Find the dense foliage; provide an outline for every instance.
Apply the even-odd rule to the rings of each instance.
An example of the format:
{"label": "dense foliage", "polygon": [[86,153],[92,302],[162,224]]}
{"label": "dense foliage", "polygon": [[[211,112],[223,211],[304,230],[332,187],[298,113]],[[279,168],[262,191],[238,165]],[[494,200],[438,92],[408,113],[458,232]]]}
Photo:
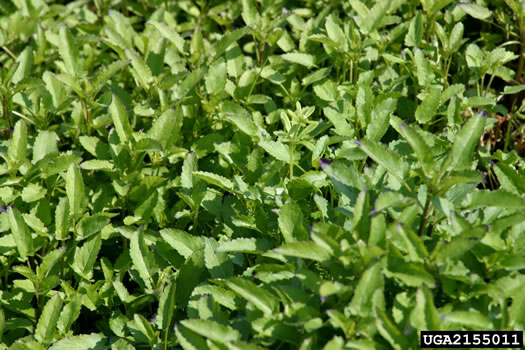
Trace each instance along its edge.
{"label": "dense foliage", "polygon": [[419,330],[519,330],[525,328],[525,197],[523,100],[524,2],[519,0],[481,0],[471,4],[445,0],[303,0],[155,0],[80,0],[76,1],[4,0],[0,2],[0,157],[0,339],[2,349],[131,349],[136,348],[231,349],[286,348],[317,349],[417,349]]}

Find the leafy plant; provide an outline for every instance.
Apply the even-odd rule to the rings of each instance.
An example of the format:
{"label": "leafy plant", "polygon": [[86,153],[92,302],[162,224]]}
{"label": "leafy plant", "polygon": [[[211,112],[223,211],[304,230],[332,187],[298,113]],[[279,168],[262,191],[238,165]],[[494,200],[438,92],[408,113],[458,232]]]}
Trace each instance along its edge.
{"label": "leafy plant", "polygon": [[519,1],[463,3],[451,1],[241,1],[64,1],[14,0],[0,2],[0,127],[4,136],[0,142],[0,347],[4,349],[171,349],[323,348],[416,349],[420,330],[520,330],[525,324],[522,311],[525,259],[522,250],[525,201],[525,174],[523,170],[523,17]]}

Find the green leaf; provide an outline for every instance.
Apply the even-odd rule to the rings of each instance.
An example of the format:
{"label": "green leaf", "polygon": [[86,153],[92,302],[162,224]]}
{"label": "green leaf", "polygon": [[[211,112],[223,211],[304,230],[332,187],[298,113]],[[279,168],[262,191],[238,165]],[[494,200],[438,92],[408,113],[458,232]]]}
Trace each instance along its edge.
{"label": "green leaf", "polygon": [[379,164],[388,170],[389,172],[403,182],[406,177],[408,170],[407,164],[403,161],[399,155],[388,149],[381,144],[370,140],[364,139],[359,141],[360,148],[371,158]]}
{"label": "green leaf", "polygon": [[75,164],[71,164],[68,169],[66,175],[66,190],[67,196],[69,203],[70,215],[73,220],[74,221],[78,220],[84,213],[86,209],[88,203],[87,198],[85,193],[85,189],[83,180],[82,175],[79,169]]}
{"label": "green leaf", "polygon": [[456,6],[460,7],[463,10],[468,14],[473,17],[481,20],[486,19],[492,15],[492,12],[484,6],[476,4],[477,3],[460,3]]}
{"label": "green leaf", "polygon": [[231,32],[224,34],[220,41],[214,45],[215,53],[214,59],[221,57],[232,44],[237,42],[244,36],[252,30],[248,27],[244,27],[239,29],[231,31]]}
{"label": "green leaf", "polygon": [[183,98],[201,81],[205,74],[205,71],[202,69],[198,69],[193,71],[181,82],[177,88],[177,91],[179,98]]}
{"label": "green leaf", "polygon": [[179,271],[176,281],[177,285],[176,296],[176,303],[182,307],[186,306],[193,291],[202,281],[204,279],[208,276],[205,272],[205,265],[203,251],[204,250],[200,249],[194,252],[185,262]]}
{"label": "green leaf", "polygon": [[160,23],[156,21],[149,21],[148,23],[153,25],[159,32],[162,36],[173,44],[180,54],[187,55],[184,46],[185,42],[181,35],[164,23]]}
{"label": "green leaf", "polygon": [[479,226],[473,229],[468,227],[465,231],[458,235],[453,237],[450,242],[446,242],[440,241],[432,253],[432,257],[436,262],[441,263],[450,259],[458,259],[460,258],[473,247],[478,244],[481,239],[485,236],[487,229],[485,226]]}
{"label": "green leaf", "polygon": [[414,56],[416,67],[417,76],[419,85],[425,87],[429,86],[432,80],[432,72],[429,61],[425,56],[423,52],[418,48],[414,51]]}
{"label": "green leaf", "polygon": [[209,94],[217,94],[223,91],[226,85],[227,77],[226,63],[225,63],[224,59],[220,58],[211,64],[207,74],[205,80],[206,89]]}
{"label": "green leaf", "polygon": [[242,0],[242,10],[241,15],[243,19],[247,26],[256,27],[258,26],[259,22],[259,15],[256,8],[254,0]]}
{"label": "green leaf", "polygon": [[313,55],[302,53],[285,53],[287,54],[282,54],[281,57],[285,60],[292,63],[296,63],[304,66],[308,68],[316,67],[315,66],[315,58]]}
{"label": "green leaf", "polygon": [[290,163],[290,152],[289,147],[281,142],[271,141],[262,140],[257,144],[261,147],[272,156],[277,159],[285,162]]}
{"label": "green leaf", "polygon": [[131,64],[133,68],[131,71],[144,90],[149,90],[152,79],[152,74],[151,70],[141,57],[135,51],[130,49],[126,49],[125,52],[127,58],[131,60]]}
{"label": "green leaf", "polygon": [[25,78],[29,77],[31,73],[33,61],[33,47],[29,44],[18,56],[16,62],[18,65],[15,72],[11,78],[11,82],[15,85]]}
{"label": "green leaf", "polygon": [[238,115],[229,115],[225,118],[232,123],[243,132],[250,136],[256,138],[254,139],[259,140],[261,137],[259,133],[259,129],[257,125],[250,119],[246,117]]}
{"label": "green leaf", "polygon": [[85,350],[103,350],[107,349],[107,338],[101,334],[95,333],[87,335],[70,336],[62,339],[53,344],[48,350],[68,350],[72,349]]}
{"label": "green leaf", "polygon": [[9,159],[14,162],[19,163],[26,159],[27,147],[27,127],[24,121],[19,120],[15,125],[13,134],[9,145],[8,154]]}
{"label": "green leaf", "polygon": [[126,143],[133,140],[132,131],[129,121],[128,114],[124,106],[120,100],[116,95],[113,95],[111,104],[108,109],[109,112],[118,135],[121,142]]}
{"label": "green leaf", "polygon": [[201,171],[194,171],[192,174],[197,177],[204,180],[209,183],[217,186],[223,189],[223,190],[232,192],[233,190],[233,183],[228,179],[222,176],[213,173]]}
{"label": "green leaf", "polygon": [[424,32],[423,27],[423,18],[420,11],[418,11],[415,17],[413,17],[410,23],[407,35],[405,37],[404,42],[406,46],[413,47],[418,47],[423,37]]}
{"label": "green leaf", "polygon": [[518,193],[516,194],[521,194],[525,193],[525,179],[515,170],[510,166],[502,162],[498,162],[493,168],[496,175],[500,183],[502,188],[508,191]]}
{"label": "green leaf", "polygon": [[160,231],[160,233],[163,239],[182,256],[187,259],[196,251],[202,249],[204,246],[203,242],[197,237],[191,235],[183,231],[175,229],[164,229]]}
{"label": "green leaf", "polygon": [[440,324],[439,315],[436,308],[434,304],[433,295],[429,288],[425,286],[417,289],[416,296],[416,305],[412,311],[410,315],[410,321],[414,328],[421,330],[440,330]]}
{"label": "green leaf", "polygon": [[164,152],[167,152],[174,145],[176,138],[176,134],[178,134],[180,130],[182,123],[182,115],[173,109],[168,109],[163,113],[154,121],[152,126],[150,130],[148,131],[148,135],[159,142],[162,146]]}
{"label": "green leaf", "polygon": [[363,34],[367,34],[378,28],[381,21],[386,14],[390,7],[391,2],[387,1],[382,1],[374,4],[374,6],[370,9],[368,13],[361,23],[360,28]]}
{"label": "green leaf", "polygon": [[413,126],[402,124],[398,125],[398,129],[403,137],[407,140],[415,154],[417,158],[420,162],[423,170],[426,176],[431,178],[435,172],[435,165],[430,147],[426,143],[421,135],[417,130],[417,126]]}
{"label": "green leaf", "polygon": [[486,119],[482,114],[479,113],[469,119],[457,134],[449,156],[449,167],[456,170],[471,168],[472,159],[476,145],[479,143],[480,138],[483,133]]}
{"label": "green leaf", "polygon": [[285,242],[294,242],[298,240],[308,240],[308,233],[305,227],[304,222],[304,217],[301,209],[299,205],[294,202],[290,200],[280,208],[279,213],[278,223],[283,236]]}
{"label": "green leaf", "polygon": [[73,263],[71,266],[72,268],[78,275],[87,280],[90,280],[93,276],[93,268],[95,263],[102,244],[101,238],[101,234],[91,235],[91,237],[85,241],[81,247],[76,246],[75,253]]}
{"label": "green leaf", "polygon": [[337,85],[331,80],[327,78],[324,82],[316,84],[312,87],[315,93],[321,100],[331,102],[336,101],[338,97]]}
{"label": "green leaf", "polygon": [[42,159],[47,155],[54,152],[58,152],[57,143],[58,138],[56,133],[52,131],[43,130],[38,133],[33,146],[33,155],[32,162],[33,164]]}
{"label": "green leaf", "polygon": [[58,79],[54,73],[47,71],[42,75],[42,80],[44,81],[46,88],[50,94],[52,99],[53,105],[54,110],[57,111],[61,109],[68,98],[68,95],[63,82]]}
{"label": "green leaf", "polygon": [[204,256],[205,264],[212,278],[230,278],[233,274],[233,265],[231,260],[229,256],[226,252],[221,252],[217,251],[219,244],[212,238],[208,238],[205,245],[204,250]]}
{"label": "green leaf", "polygon": [[348,40],[346,35],[339,25],[335,19],[336,18],[332,13],[327,18],[325,22],[325,27],[328,37],[334,41],[344,49],[347,47],[347,40]]}
{"label": "green leaf", "polygon": [[397,100],[390,98],[388,98],[375,106],[371,114],[371,122],[367,126],[366,131],[366,135],[368,139],[375,141],[380,141],[387,131],[389,127],[389,123],[390,117],[396,108]]}
{"label": "green leaf", "polygon": [[241,335],[238,331],[230,327],[221,324],[211,320],[193,319],[181,320],[181,324],[196,333],[202,336],[210,339],[214,341],[227,344],[234,341],[240,340]]}
{"label": "green leaf", "polygon": [[438,108],[441,95],[441,88],[439,87],[432,86],[427,96],[423,100],[421,104],[417,107],[415,115],[416,120],[420,123],[423,124],[429,123],[434,117]]}
{"label": "green leaf", "polygon": [[138,272],[140,276],[146,285],[151,288],[151,284],[153,281],[153,277],[158,273],[158,267],[155,262],[153,254],[149,249],[146,243],[144,238],[143,227],[141,227],[132,234],[130,241],[130,248],[129,253],[134,267]]}
{"label": "green leaf", "polygon": [[488,317],[475,310],[468,311],[455,311],[445,314],[443,318],[446,323],[468,327],[472,329],[478,329],[489,330],[493,329],[493,324],[488,318]]}
{"label": "green leaf", "polygon": [[52,296],[47,302],[43,308],[42,312],[38,321],[35,331],[35,338],[41,343],[46,345],[51,343],[54,337],[57,326],[58,321],[62,307],[62,299],[58,293]]}
{"label": "green leaf", "polygon": [[237,238],[225,242],[221,242],[216,250],[218,252],[232,252],[255,253],[260,254],[272,248],[273,246],[270,241],[265,239],[247,238]]}
{"label": "green leaf", "polygon": [[276,247],[276,252],[280,254],[290,256],[307,259],[313,260],[321,262],[329,260],[331,257],[330,251],[323,247],[316,244],[316,243],[309,241],[298,241],[296,242],[286,243],[277,248]]}
{"label": "green leaf", "polygon": [[384,286],[384,279],[382,271],[383,268],[381,263],[377,262],[364,271],[356,286],[354,294],[349,306],[350,312],[355,315],[366,316],[370,315],[373,303],[372,300],[373,294],[378,290],[382,290]]}
{"label": "green leaf", "polygon": [[525,199],[518,195],[507,191],[503,189],[496,190],[482,190],[473,192],[470,196],[469,200],[467,200],[466,205],[471,208],[480,207],[486,207],[486,206],[503,208],[516,209],[525,209]]}
{"label": "green leaf", "polygon": [[80,314],[82,306],[82,294],[76,293],[71,299],[64,307],[61,312],[59,319],[57,323],[57,328],[60,332],[64,334],[68,332],[73,324],[78,318]]}
{"label": "green leaf", "polygon": [[175,280],[169,279],[162,292],[160,296],[158,310],[157,312],[156,323],[160,329],[164,329],[165,330],[169,328],[172,322],[175,310],[175,301],[176,285]]}
{"label": "green leaf", "polygon": [[262,311],[265,315],[270,316],[278,312],[279,305],[279,301],[273,294],[251,282],[239,277],[235,277],[225,281],[226,286],[240,296],[253,304],[257,308]]}
{"label": "green leaf", "polygon": [[69,30],[66,25],[62,24],[59,30],[59,53],[64,63],[66,69],[66,73],[72,76],[77,78],[82,76],[84,72],[83,63],[80,58],[78,50],[75,44],[76,41]]}
{"label": "green leaf", "polygon": [[28,256],[34,256],[33,240],[30,233],[28,228],[23,218],[20,214],[19,211],[11,206],[8,210],[8,217],[10,229],[16,244],[20,256],[23,260]]}
{"label": "green leaf", "polygon": [[61,197],[56,207],[55,212],[55,216],[56,238],[58,240],[66,240],[69,229],[69,215],[70,211],[68,197]]}
{"label": "green leaf", "polygon": [[33,183],[28,185],[22,190],[22,194],[21,196],[23,201],[28,203],[36,201],[41,199],[45,197],[47,190],[39,185]]}

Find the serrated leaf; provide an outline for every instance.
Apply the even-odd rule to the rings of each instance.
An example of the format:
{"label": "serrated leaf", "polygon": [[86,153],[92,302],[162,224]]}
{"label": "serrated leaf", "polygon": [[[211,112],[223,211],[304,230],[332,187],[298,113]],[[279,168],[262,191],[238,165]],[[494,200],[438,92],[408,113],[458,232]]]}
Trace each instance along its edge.
{"label": "serrated leaf", "polygon": [[64,83],[57,78],[52,72],[46,71],[42,76],[42,80],[43,80],[48,91],[50,93],[55,111],[58,111],[60,107],[64,104],[68,97],[67,92],[65,88]]}
{"label": "serrated leaf", "polygon": [[164,23],[160,23],[156,21],[149,21],[148,23],[153,25],[161,34],[162,36],[173,44],[180,54],[184,55],[188,55],[185,51],[184,46],[185,42],[181,35]]}
{"label": "serrated leaf", "polygon": [[41,199],[45,197],[47,190],[39,185],[33,183],[28,185],[22,190],[22,200],[28,203],[36,201]]}
{"label": "serrated leaf", "polygon": [[308,68],[316,67],[315,66],[315,58],[313,55],[302,53],[285,53],[287,54],[282,54],[281,57],[285,60],[292,63],[296,63],[304,66]]}
{"label": "serrated leaf", "polygon": [[58,151],[57,142],[57,138],[58,140],[57,134],[53,131],[42,130],[38,134],[35,140],[33,147],[33,155],[32,162],[33,164],[42,159],[48,154]]}
{"label": "serrated leaf", "polygon": [[111,103],[108,110],[111,116],[117,133],[121,142],[125,143],[129,141],[133,140],[132,131],[129,121],[128,114],[125,107],[117,96],[113,95]]}
{"label": "serrated leaf", "polygon": [[225,118],[239,128],[240,130],[248,135],[253,137],[257,139],[260,139],[259,130],[258,126],[250,119],[246,117],[238,115],[229,115]]}
{"label": "serrated leaf", "polygon": [[352,299],[350,303],[349,308],[352,314],[364,316],[369,315],[372,310],[372,297],[375,291],[384,287],[384,280],[381,263],[377,262],[372,265],[373,266],[368,267],[361,276],[357,285]]}
{"label": "serrated leaf", "polygon": [[221,242],[216,250],[219,252],[233,252],[256,253],[263,253],[273,247],[270,241],[264,239],[248,238],[237,238],[229,241]]}
{"label": "serrated leaf", "polygon": [[143,89],[149,90],[152,79],[152,74],[151,70],[141,57],[135,51],[130,49],[126,49],[125,52],[127,58],[130,59],[132,67],[133,67],[132,71],[134,75],[139,82]]}
{"label": "serrated leaf", "polygon": [[233,190],[233,183],[228,179],[222,176],[213,173],[201,171],[195,171],[191,173],[195,176],[209,183],[217,186],[224,190],[232,192]]}
{"label": "serrated leaf", "polygon": [[95,333],[87,335],[70,336],[62,339],[53,344],[48,350],[68,350],[72,349],[83,350],[103,350],[107,349],[107,338],[101,334]]}
{"label": "serrated leaf", "polygon": [[516,194],[521,194],[525,193],[525,179],[515,170],[510,166],[502,162],[498,162],[493,168],[496,175],[500,183],[502,188],[508,191],[518,193]]}
{"label": "serrated leaf", "polygon": [[272,156],[277,159],[285,162],[290,163],[290,152],[289,147],[281,142],[263,140],[258,143],[260,147],[261,147]]}
{"label": "serrated leaf", "polygon": [[408,167],[406,163],[402,160],[400,156],[391,150],[387,148],[381,144],[370,140],[364,139],[359,141],[360,147],[368,156],[388,170],[389,172],[400,180],[404,180],[408,171]]}
{"label": "serrated leaf", "polygon": [[434,304],[434,299],[432,293],[428,287],[424,286],[417,289],[416,296],[416,305],[411,313],[410,317],[410,321],[414,328],[421,330],[440,330],[440,324],[439,315],[436,308]]}
{"label": "serrated leaf", "polygon": [[9,159],[14,162],[21,162],[26,159],[27,147],[27,127],[25,121],[19,120],[15,125],[13,133],[11,140],[9,144],[8,155]]}
{"label": "serrated leaf", "polygon": [[81,240],[85,239],[96,233],[100,232],[110,221],[108,217],[101,213],[96,213],[96,214],[89,216],[83,217],[77,225],[77,234],[76,239]]}
{"label": "serrated leaf", "polygon": [[114,166],[114,165],[111,161],[94,159],[94,160],[85,161],[81,164],[81,168],[84,170],[105,170],[109,171],[113,170]]}
{"label": "serrated leaf", "polygon": [[231,260],[229,256],[226,252],[220,252],[216,250],[220,246],[213,238],[207,238],[204,248],[204,256],[205,264],[212,278],[230,278],[233,274],[233,265]]}
{"label": "serrated leaf", "polygon": [[57,323],[59,318],[62,307],[62,299],[58,293],[52,296],[47,302],[43,308],[42,312],[38,321],[35,331],[35,338],[41,343],[46,345],[51,343],[54,337],[55,332],[57,327]]}
{"label": "serrated leaf", "polygon": [[325,248],[320,246],[313,242],[309,241],[298,241],[296,242],[286,243],[275,249],[279,254],[317,261],[321,262],[329,260],[331,256],[330,251]]}
{"label": "serrated leaf", "polygon": [[59,53],[64,63],[66,69],[66,73],[72,76],[77,78],[82,76],[84,72],[83,67],[83,62],[81,62],[77,47],[76,46],[75,39],[66,25],[62,24],[59,30]]}
{"label": "serrated leaf", "polygon": [[366,136],[370,139],[376,141],[380,141],[381,139],[387,131],[389,126],[390,115],[394,112],[397,104],[397,100],[389,98],[376,105],[373,109],[371,115],[371,122],[367,125],[366,132]]}
{"label": "serrated leaf", "polygon": [[76,293],[71,299],[64,307],[61,312],[57,324],[57,329],[63,334],[68,332],[73,324],[78,318],[80,314],[82,306],[82,294]]}
{"label": "serrated leaf", "polygon": [[455,311],[448,313],[443,317],[444,321],[448,323],[462,325],[474,329],[478,329],[489,330],[493,329],[493,324],[488,318],[488,317],[475,310],[471,310],[469,311]]}
{"label": "serrated leaf", "polygon": [[253,304],[266,315],[269,316],[277,312],[279,305],[278,299],[273,294],[251,282],[239,277],[235,277],[225,281],[226,286],[240,296]]}
{"label": "serrated leaf", "polygon": [[228,343],[239,340],[241,336],[239,332],[231,327],[225,326],[221,324],[211,320],[193,319],[181,320],[181,324],[196,333],[202,336],[221,343]]}
{"label": "serrated leaf", "polygon": [[518,195],[501,189],[489,191],[490,190],[482,190],[473,192],[470,197],[470,200],[466,203],[468,207],[484,207],[488,206],[495,207],[517,209],[525,209],[525,199]]}
{"label": "serrated leaf", "polygon": [[247,26],[256,27],[257,27],[258,23],[259,15],[256,8],[254,0],[242,0],[242,10],[241,15],[243,19]]}
{"label": "serrated leaf", "polygon": [[421,124],[425,124],[430,122],[434,117],[437,111],[439,105],[441,94],[441,88],[432,86],[429,91],[427,95],[419,106],[417,107],[415,115],[416,120]]}
{"label": "serrated leaf", "polygon": [[483,20],[491,16],[493,14],[490,10],[483,6],[475,3],[470,3],[462,2],[464,3],[459,3],[457,6],[459,7],[472,17]]}
{"label": "serrated leaf", "polygon": [[402,136],[407,140],[419,161],[426,176],[431,178],[435,172],[435,165],[434,161],[432,157],[432,153],[430,148],[424,140],[422,136],[418,132],[415,126],[400,124],[398,128]]}
{"label": "serrated leaf", "polygon": [[278,223],[283,236],[285,242],[294,242],[298,240],[308,240],[308,233],[304,225],[304,217],[301,209],[299,205],[292,201],[289,201],[280,208],[279,213]]}
{"label": "serrated leaf", "polygon": [[201,81],[205,74],[205,71],[202,69],[198,69],[193,71],[181,82],[177,88],[177,91],[179,98],[183,98]]}
{"label": "serrated leaf", "polygon": [[99,252],[101,248],[101,234],[97,234],[92,236],[84,242],[81,247],[76,246],[75,253],[73,263],[71,266],[72,268],[78,275],[87,280],[91,279],[93,275],[93,268],[97,258]]}
{"label": "serrated leaf", "polygon": [[68,233],[69,227],[69,214],[70,210],[69,206],[69,202],[67,197],[61,197],[56,207],[55,212],[55,216],[56,240],[65,240]]}
{"label": "serrated leaf", "polygon": [[9,206],[8,213],[8,217],[10,229],[16,244],[17,249],[21,258],[24,259],[28,256],[32,256],[34,254],[33,241],[31,234],[23,218],[17,209]]}
{"label": "serrated leaf", "polygon": [[468,168],[471,166],[472,159],[476,145],[478,144],[481,136],[483,134],[486,118],[479,113],[469,119],[457,134],[449,156],[449,167],[456,170]]}
{"label": "serrated leaf", "polygon": [[366,16],[362,20],[359,26],[361,30],[364,34],[367,34],[378,28],[381,21],[386,14],[390,7],[391,1],[381,1],[376,3],[375,3],[373,7],[369,10]]}
{"label": "serrated leaf", "polygon": [[193,291],[202,281],[207,276],[205,268],[203,249],[198,249],[187,259],[179,271],[176,281],[177,285],[176,296],[176,303],[182,307],[186,306]]}
{"label": "serrated leaf", "polygon": [[107,66],[103,67],[96,76],[93,82],[94,87],[96,92],[103,88],[107,81],[113,77],[116,73],[129,64],[129,60],[119,60],[114,62]]}
{"label": "serrated leaf", "polygon": [[158,273],[158,267],[156,263],[152,252],[151,252],[146,244],[144,237],[143,228],[141,227],[132,234],[130,241],[130,249],[129,253],[134,267],[138,272],[140,276],[146,285],[151,288],[151,284],[153,281],[153,277]]}
{"label": "serrated leaf", "polygon": [[206,89],[209,94],[217,94],[223,91],[226,85],[227,77],[226,63],[225,63],[224,59],[220,58],[211,64],[207,74],[205,80]]}
{"label": "serrated leaf", "polygon": [[81,217],[84,213],[86,209],[87,205],[87,201],[84,184],[83,180],[82,175],[79,169],[75,164],[71,164],[68,169],[66,175],[66,192],[69,203],[70,215],[74,222]]}
{"label": "serrated leaf", "polygon": [[160,296],[158,309],[157,313],[156,322],[160,329],[167,329],[171,324],[175,311],[175,302],[176,284],[174,280],[170,279],[165,286]]}
{"label": "serrated leaf", "polygon": [[237,42],[245,35],[250,32],[251,28],[248,27],[245,27],[232,31],[224,35],[218,43],[214,45],[215,53],[214,59],[220,58],[232,44]]}

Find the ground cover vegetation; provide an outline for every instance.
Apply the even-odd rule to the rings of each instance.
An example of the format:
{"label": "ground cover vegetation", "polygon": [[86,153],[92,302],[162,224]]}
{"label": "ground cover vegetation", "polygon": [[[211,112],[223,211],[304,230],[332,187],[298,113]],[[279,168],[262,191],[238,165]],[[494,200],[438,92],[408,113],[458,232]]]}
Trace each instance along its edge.
{"label": "ground cover vegetation", "polygon": [[523,75],[525,39],[525,3],[517,0],[488,0],[469,3],[446,0],[339,1],[317,0],[181,0],[81,0],[77,1],[0,0],[0,254],[0,332],[2,349],[264,349],[417,349],[419,330],[517,330],[525,328],[525,203]]}

